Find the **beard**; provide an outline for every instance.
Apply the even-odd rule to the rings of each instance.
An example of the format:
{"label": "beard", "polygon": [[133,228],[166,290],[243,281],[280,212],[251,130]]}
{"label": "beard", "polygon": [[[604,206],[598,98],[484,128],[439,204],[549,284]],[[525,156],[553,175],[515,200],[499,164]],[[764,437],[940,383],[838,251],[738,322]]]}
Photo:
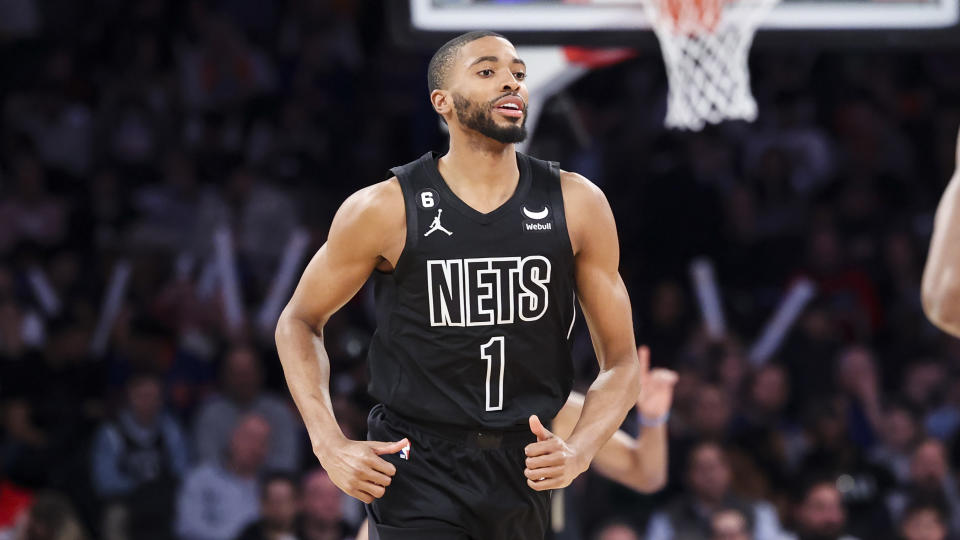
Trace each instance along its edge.
{"label": "beard", "polygon": [[458,120],[462,125],[496,141],[505,144],[522,142],[527,137],[527,131],[525,125],[527,117],[525,106],[523,112],[523,117],[519,123],[505,126],[497,124],[493,116],[492,105],[503,96],[485,104],[475,103],[458,94],[453,94],[454,106]]}

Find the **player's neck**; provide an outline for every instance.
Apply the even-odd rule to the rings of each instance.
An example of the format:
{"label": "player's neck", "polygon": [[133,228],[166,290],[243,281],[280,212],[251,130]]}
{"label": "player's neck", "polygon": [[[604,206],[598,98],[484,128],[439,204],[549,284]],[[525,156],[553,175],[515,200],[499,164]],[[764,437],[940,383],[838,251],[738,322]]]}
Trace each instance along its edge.
{"label": "player's neck", "polygon": [[483,136],[474,136],[466,135],[461,137],[451,137],[449,150],[440,160],[438,164],[439,171],[452,191],[465,202],[482,212],[496,208],[512,195],[519,180],[519,172],[514,144],[503,144]]}

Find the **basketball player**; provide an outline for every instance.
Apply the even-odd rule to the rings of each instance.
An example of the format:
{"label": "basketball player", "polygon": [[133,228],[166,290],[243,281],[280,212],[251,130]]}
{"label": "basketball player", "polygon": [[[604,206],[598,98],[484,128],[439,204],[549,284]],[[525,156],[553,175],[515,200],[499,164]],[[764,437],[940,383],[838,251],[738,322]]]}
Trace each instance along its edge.
{"label": "basketball player", "polygon": [[[598,473],[610,479],[643,493],[652,493],[661,489],[667,481],[667,425],[677,373],[660,367],[649,371],[649,349],[643,346],[638,349],[638,356],[641,369],[641,387],[636,406],[640,426],[639,434],[635,439],[622,430],[618,430],[611,439],[604,444],[596,455],[591,465]],[[561,438],[568,436],[573,430],[580,416],[584,395],[572,391],[566,403],[551,424],[552,431]],[[356,540],[368,540],[368,524],[366,519],[357,533]]]}
{"label": "basketball player", "polygon": [[[431,104],[450,129],[449,151],[443,156],[431,153],[392,171],[394,177],[353,194],[336,213],[326,243],[311,260],[277,326],[277,345],[290,391],[301,413],[319,461],[339,488],[368,504],[372,539],[540,539],[546,530],[550,490],[564,487],[586,469],[602,445],[612,436],[639,393],[639,372],[629,298],[618,272],[619,250],[613,214],[601,191],[582,176],[516,152],[514,144],[524,139],[528,95],[524,63],[509,40],[490,32],[472,32],[451,40],[435,53],[428,71]],[[368,441],[346,440],[333,415],[328,386],[329,362],[322,341],[324,322],[358,291],[373,272],[379,324],[370,346],[371,394],[382,403],[370,411]],[[543,426],[539,418],[553,418],[568,398],[574,377],[568,345],[578,299],[584,312],[600,364],[599,374],[586,394],[580,419],[568,437],[558,437]]]}
{"label": "basketball player", "polygon": [[958,136],[957,151],[957,167],[939,203],[936,214],[930,248],[922,280],[922,298],[924,311],[932,323],[948,333],[960,338],[960,136]]}

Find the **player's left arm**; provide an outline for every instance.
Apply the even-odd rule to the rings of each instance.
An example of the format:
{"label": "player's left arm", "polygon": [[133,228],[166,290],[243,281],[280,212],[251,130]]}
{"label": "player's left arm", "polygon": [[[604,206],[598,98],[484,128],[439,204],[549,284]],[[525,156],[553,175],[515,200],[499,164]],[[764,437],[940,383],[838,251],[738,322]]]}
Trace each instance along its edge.
{"label": "player's left arm", "polygon": [[[639,347],[638,352],[641,375],[641,387],[636,406],[641,425],[639,434],[635,439],[623,430],[618,430],[599,450],[591,464],[592,468],[604,477],[643,493],[653,493],[663,488],[667,481],[668,455],[667,421],[672,403],[673,390],[678,375],[673,371],[661,368],[649,370],[650,350],[646,347]],[[560,438],[567,439],[573,431],[582,413],[584,395],[572,391],[566,403],[554,419],[550,430]]]}
{"label": "player's left arm", "polygon": [[531,430],[538,436],[538,442],[528,445],[525,475],[529,486],[537,490],[562,488],[587,469],[596,454],[615,432],[636,400],[639,391],[640,373],[634,336],[630,301],[619,271],[619,245],[613,214],[603,193],[593,184],[578,174],[562,171],[561,180],[567,225],[575,257],[575,272],[578,297],[587,322],[601,371],[586,393],[580,418],[570,436],[565,440],[546,430],[535,415],[530,418]]}

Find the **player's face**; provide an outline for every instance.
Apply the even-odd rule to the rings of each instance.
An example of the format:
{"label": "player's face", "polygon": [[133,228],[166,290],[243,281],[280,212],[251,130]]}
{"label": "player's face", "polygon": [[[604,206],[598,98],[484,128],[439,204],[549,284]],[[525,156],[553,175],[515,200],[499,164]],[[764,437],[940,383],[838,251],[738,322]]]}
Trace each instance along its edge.
{"label": "player's face", "polygon": [[526,138],[527,103],[529,95],[525,84],[526,68],[512,44],[505,39],[491,36],[475,40],[462,47],[452,72],[450,89],[458,122],[465,127],[504,144],[520,142]]}

